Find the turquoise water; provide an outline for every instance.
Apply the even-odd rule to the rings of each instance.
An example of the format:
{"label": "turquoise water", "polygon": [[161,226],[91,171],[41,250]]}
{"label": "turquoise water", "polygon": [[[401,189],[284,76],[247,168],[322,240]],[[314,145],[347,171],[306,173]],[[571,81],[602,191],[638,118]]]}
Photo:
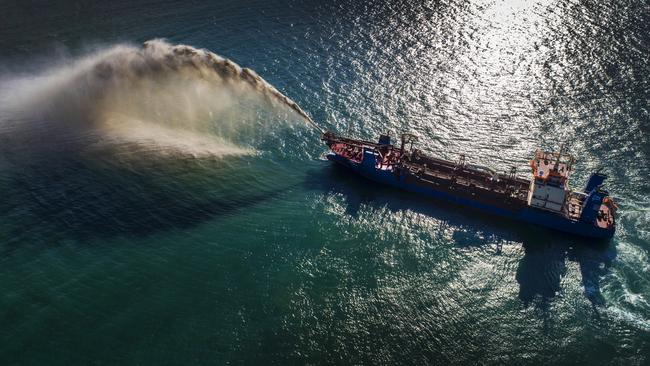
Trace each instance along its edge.
{"label": "turquoise water", "polygon": [[[0,363],[4,365],[134,364],[504,364],[645,364],[650,362],[650,206],[649,38],[650,10],[644,1],[538,1],[352,2],[266,1],[202,3],[148,2],[0,3],[0,257]],[[126,115],[148,121],[127,140],[115,137],[127,120],[90,127],[97,95],[77,86],[95,83],[82,72],[80,64],[119,47],[139,49],[142,42],[155,38],[207,49],[254,70],[311,114],[324,128],[373,140],[383,130],[415,132],[424,151],[452,159],[465,152],[469,161],[528,174],[527,164],[536,147],[555,148],[564,140],[578,160],[572,186],[579,188],[591,171],[603,165],[610,176],[606,187],[622,202],[617,233],[610,243],[597,243],[507,221],[380,187],[350,176],[325,161],[318,134],[281,106],[269,106],[241,97],[210,117],[201,114],[213,100],[193,75],[127,95],[147,101],[146,108],[120,101],[109,110],[114,118]],[[173,122],[173,133],[158,129]]]}

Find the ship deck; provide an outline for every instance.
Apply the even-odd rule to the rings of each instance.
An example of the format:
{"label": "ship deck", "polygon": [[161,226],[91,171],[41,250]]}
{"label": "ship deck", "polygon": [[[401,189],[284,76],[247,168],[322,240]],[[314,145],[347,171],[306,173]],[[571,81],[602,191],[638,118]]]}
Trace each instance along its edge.
{"label": "ship deck", "polygon": [[336,154],[355,163],[360,163],[363,159],[363,152],[364,148],[374,149],[378,154],[376,168],[381,170],[390,171],[397,169],[403,170],[414,176],[423,182],[428,182],[436,186],[436,190],[442,188],[463,187],[468,191],[473,191],[472,195],[479,193],[491,196],[501,196],[525,203],[528,190],[529,182],[520,178],[503,174],[491,173],[487,171],[476,169],[470,166],[425,155],[418,150],[414,150],[409,153],[404,153],[393,145],[382,145],[366,141],[337,137],[329,142],[330,149]]}
{"label": "ship deck", "polygon": [[611,209],[607,205],[603,204],[600,208],[599,213],[597,217],[596,224],[598,227],[608,229],[614,226],[615,221],[613,213]]}
{"label": "ship deck", "polygon": [[[582,207],[586,196],[584,194],[577,192],[572,192],[567,201],[565,208],[566,212],[565,213],[572,221],[579,221],[582,211]],[[611,208],[605,204],[601,204],[596,220],[595,225],[600,228],[607,229],[612,228],[615,224],[614,214]]]}
{"label": "ship deck", "polygon": [[402,160],[402,165],[407,168],[410,172],[428,180],[435,179],[449,182],[449,184],[464,186],[478,191],[479,192],[484,191],[502,195],[525,202],[528,190],[529,182],[519,178],[510,176],[503,174],[492,174],[489,172],[472,168],[464,165],[438,158],[430,157],[416,151],[416,152]]}

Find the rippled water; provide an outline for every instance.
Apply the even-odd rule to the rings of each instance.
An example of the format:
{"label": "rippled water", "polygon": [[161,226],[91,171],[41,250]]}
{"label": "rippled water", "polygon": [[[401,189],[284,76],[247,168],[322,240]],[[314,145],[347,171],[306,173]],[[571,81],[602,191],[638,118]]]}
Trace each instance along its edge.
{"label": "rippled water", "polygon": [[[313,2],[308,1],[188,3],[7,3],[0,5],[0,288],[0,364],[305,364],[587,363],[645,364],[650,353],[650,192],[649,39],[650,9],[644,1],[559,1]],[[287,114],[274,109],[257,115],[254,125],[228,134],[229,141],[255,152],[241,156],[209,157],[165,150],[158,144],[105,142],[106,137],[64,128],[31,135],[17,125],[42,132],[50,117],[23,119],[6,108],[16,80],[30,84],[46,71],[117,44],[140,43],[154,37],[208,49],[251,68],[299,104],[327,129],[373,139],[382,131],[416,133],[424,150],[452,159],[465,152],[469,161],[506,169],[514,164],[525,177],[529,158],[537,147],[554,148],[564,141],[578,160],[573,182],[578,189],[592,170],[605,166],[609,191],[622,201],[616,238],[602,245],[495,218],[377,186],[348,175],[320,158],[325,149],[309,126],[286,122]]]}

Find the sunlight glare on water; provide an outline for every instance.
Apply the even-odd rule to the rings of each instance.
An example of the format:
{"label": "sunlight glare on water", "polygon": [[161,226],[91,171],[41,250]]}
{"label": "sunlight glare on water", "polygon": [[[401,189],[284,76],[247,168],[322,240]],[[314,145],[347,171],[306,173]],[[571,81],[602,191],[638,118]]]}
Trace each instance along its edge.
{"label": "sunlight glare on water", "polygon": [[[134,4],[130,2],[43,3],[36,9],[20,1],[0,4],[0,261],[0,365],[126,364],[542,364],[645,364],[650,353],[650,196],[649,53],[649,7],[644,1],[328,1],[226,1]],[[24,90],[40,89],[52,70],[65,70],[110,52],[141,53],[142,43],[152,39],[208,50],[249,68],[297,103],[326,130],[374,140],[382,132],[412,132],[419,137],[418,148],[453,161],[465,153],[469,162],[506,170],[515,165],[520,176],[528,178],[530,158],[537,148],[556,149],[562,142],[577,159],[571,186],[580,190],[589,174],[601,166],[609,176],[605,186],[621,203],[616,237],[604,245],[497,218],[378,186],[348,174],[322,158],[326,147],[289,103],[267,103],[215,81],[212,72],[195,66],[166,69],[168,78],[129,82],[112,77],[114,89],[87,87],[108,74],[90,67],[37,99],[22,99]],[[158,72],[157,65],[132,69],[134,76]]]}

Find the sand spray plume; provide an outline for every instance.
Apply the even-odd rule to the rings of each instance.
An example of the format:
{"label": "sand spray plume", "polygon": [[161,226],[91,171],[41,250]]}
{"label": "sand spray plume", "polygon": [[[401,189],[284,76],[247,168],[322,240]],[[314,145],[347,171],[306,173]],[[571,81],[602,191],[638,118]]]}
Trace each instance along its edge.
{"label": "sand spray plume", "polygon": [[149,40],[141,46],[117,45],[47,71],[37,77],[21,78],[11,84],[7,105],[31,118],[51,121],[55,128],[73,132],[91,130],[100,134],[103,141],[117,140],[153,146],[153,150],[185,152],[196,155],[222,155],[251,153],[252,149],[238,146],[231,141],[245,133],[264,133],[264,129],[274,128],[260,123],[259,110],[269,111],[269,107],[293,111],[317,129],[322,131],[299,106],[250,69],[243,68],[231,61],[208,51],[185,45],[173,45],[161,40]]}
{"label": "sand spray plume", "polygon": [[[304,110],[303,110],[292,100],[283,94],[261,77],[254,70],[247,68],[243,68],[228,59],[225,59],[209,51],[198,49],[185,45],[179,45],[175,46],[171,46],[171,52],[179,57],[175,58],[175,61],[188,62],[199,70],[203,64],[213,68],[215,72],[228,81],[237,81],[241,80],[246,82],[254,89],[261,93],[272,101],[285,105],[294,111],[314,127],[321,132],[323,131]],[[156,50],[161,48],[165,49],[170,47],[170,45],[160,40],[152,40],[144,43],[144,50],[152,49]]]}

